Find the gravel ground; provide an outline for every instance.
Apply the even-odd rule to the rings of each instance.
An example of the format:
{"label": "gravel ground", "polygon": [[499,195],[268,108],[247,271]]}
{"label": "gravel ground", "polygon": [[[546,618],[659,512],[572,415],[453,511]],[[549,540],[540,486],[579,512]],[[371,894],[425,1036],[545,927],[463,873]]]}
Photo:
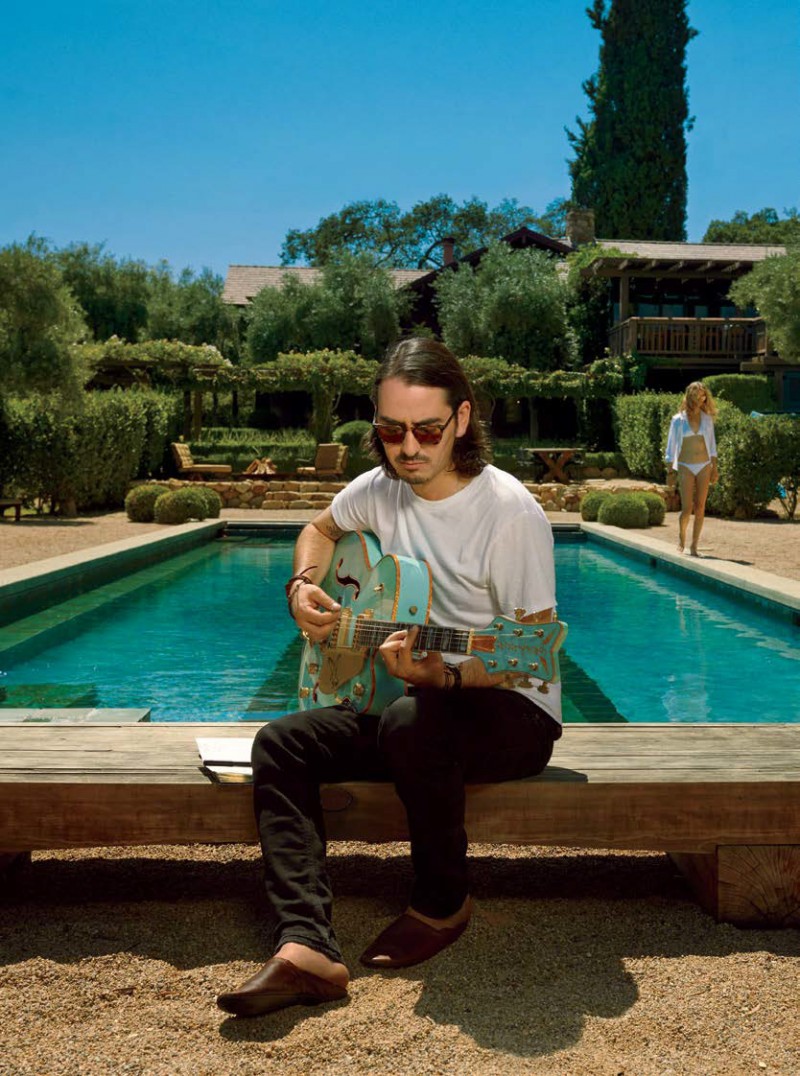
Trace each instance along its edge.
{"label": "gravel ground", "polygon": [[[8,516],[0,521],[0,569],[7,568],[105,543],[147,534],[163,529],[159,524],[130,523],[123,511],[81,517],[73,520],[34,516],[24,517],[18,525]],[[800,521],[791,521],[776,516],[747,522],[708,518],[700,542],[701,553],[705,556],[734,561],[795,579],[800,579]],[[221,517],[232,519],[307,519],[315,515],[313,511],[282,512],[226,510]],[[673,547],[677,544],[678,513],[669,513],[661,527],[648,529],[643,532]],[[551,515],[553,522],[572,522],[581,520],[579,514],[562,512]]]}
{"label": "gravel ground", "polygon": [[606,1074],[684,1074],[797,1073],[800,1069],[800,937],[796,931],[746,931],[715,923],[692,902],[683,881],[665,856],[557,849],[475,846],[472,853],[476,914],[464,939],[428,964],[399,972],[371,973],[359,968],[356,955],[398,911],[410,877],[406,846],[331,845],[337,930],[355,974],[349,1001],[315,1009],[296,1008],[253,1021],[227,1018],[214,1007],[214,993],[237,984],[265,960],[258,852],[248,846],[121,849],[36,854],[6,903],[3,947],[6,965],[0,985],[0,1070],[5,1074],[160,1074],[405,1074],[479,1074],[488,1076]]}
{"label": "gravel ground", "polygon": [[[358,953],[401,907],[410,878],[406,846],[331,845],[337,929],[355,976],[349,1001],[317,1009],[291,1009],[268,1018],[238,1022],[215,1009],[214,994],[240,983],[266,959],[257,849],[249,846],[147,847],[35,853],[32,862],[3,893],[0,989],[0,1072],[5,1076],[229,1074],[375,1074],[509,1076],[525,1073],[572,1076],[700,1076],[800,1072],[800,933],[741,929],[717,924],[695,904],[682,878],[662,854],[477,846],[472,849],[476,914],[461,942],[428,964],[402,972],[366,973],[356,962]],[[34,519],[0,525],[0,569],[157,529],[113,514],[68,521]],[[709,519],[702,544],[710,554],[800,579],[800,527],[774,520],[745,523]],[[677,517],[669,515],[663,530],[646,532],[674,545]]]}

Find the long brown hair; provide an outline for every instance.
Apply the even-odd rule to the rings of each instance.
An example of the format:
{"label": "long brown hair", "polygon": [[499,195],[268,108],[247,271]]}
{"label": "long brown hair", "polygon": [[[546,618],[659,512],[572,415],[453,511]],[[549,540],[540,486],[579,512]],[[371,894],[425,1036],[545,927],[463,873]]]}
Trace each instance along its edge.
{"label": "long brown hair", "polygon": [[[448,404],[454,412],[466,400],[471,406],[469,423],[464,435],[455,439],[452,458],[454,469],[462,476],[473,477],[482,471],[490,459],[491,451],[480,417],[474,394],[459,361],[445,345],[424,337],[409,337],[391,346],[378,370],[373,387],[372,399],[376,407],[379,387],[383,381],[395,378],[408,385],[442,388],[446,393]],[[382,466],[385,473],[391,478],[398,477],[388,460],[385,449],[376,432],[372,430],[368,437],[368,443],[371,454]]]}

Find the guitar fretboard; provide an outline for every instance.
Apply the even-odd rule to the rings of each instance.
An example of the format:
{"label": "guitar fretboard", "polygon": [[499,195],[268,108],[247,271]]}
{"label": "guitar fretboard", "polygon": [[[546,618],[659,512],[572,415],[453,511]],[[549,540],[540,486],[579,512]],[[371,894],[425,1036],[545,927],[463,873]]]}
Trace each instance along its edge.
{"label": "guitar fretboard", "polygon": [[416,626],[420,626],[420,634],[415,645],[417,650],[465,654],[469,653],[470,641],[472,633],[468,630],[427,625],[418,625],[379,621],[368,619],[358,619],[353,638],[353,646],[377,649],[391,633]]}

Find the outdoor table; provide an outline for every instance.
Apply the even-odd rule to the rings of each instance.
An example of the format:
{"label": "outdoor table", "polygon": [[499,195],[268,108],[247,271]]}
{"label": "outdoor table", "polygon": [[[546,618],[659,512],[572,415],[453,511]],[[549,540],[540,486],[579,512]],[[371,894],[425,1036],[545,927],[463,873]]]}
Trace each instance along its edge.
{"label": "outdoor table", "polygon": [[15,521],[19,523],[21,516],[22,500],[13,498],[8,499],[0,499],[0,516],[4,516],[6,509],[11,508],[15,510]]}
{"label": "outdoor table", "polygon": [[542,460],[548,470],[540,481],[545,482],[550,481],[567,484],[570,480],[564,469],[576,453],[578,449],[561,447],[552,447],[548,448],[535,448],[531,451]]}

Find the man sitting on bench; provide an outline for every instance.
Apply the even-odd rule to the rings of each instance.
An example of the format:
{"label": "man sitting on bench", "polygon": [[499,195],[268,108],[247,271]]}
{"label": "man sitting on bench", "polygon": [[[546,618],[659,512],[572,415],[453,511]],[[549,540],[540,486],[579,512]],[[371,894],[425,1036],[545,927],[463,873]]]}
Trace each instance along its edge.
{"label": "man sitting on bench", "polygon": [[[407,811],[415,879],[407,911],[387,927],[359,958],[369,968],[393,968],[421,963],[458,939],[471,918],[464,819],[465,782],[503,781],[535,775],[546,766],[561,730],[560,684],[545,684],[526,674],[490,672],[479,658],[414,652],[419,628],[390,633],[379,653],[397,682],[397,698],[379,714],[359,713],[348,703],[303,711],[266,723],[257,734],[253,750],[254,799],[264,861],[266,894],[272,918],[274,957],[240,988],[217,997],[222,1010],[240,1016],[258,1016],[293,1004],[314,1004],[346,997],[349,974],[331,924],[332,893],[327,870],[319,783],[353,779],[392,780]],[[384,552],[426,561],[433,580],[430,622],[443,626],[483,628],[500,614],[524,623],[551,621],[556,617],[552,530],[542,508],[514,477],[486,463],[487,449],[473,394],[458,361],[442,344],[414,337],[391,348],[375,379],[372,447],[381,465],[355,479],[301,534],[296,544],[294,574],[287,584],[288,608],[306,638],[316,643],[329,637],[341,607],[321,589],[339,539],[353,530],[375,533]]]}

